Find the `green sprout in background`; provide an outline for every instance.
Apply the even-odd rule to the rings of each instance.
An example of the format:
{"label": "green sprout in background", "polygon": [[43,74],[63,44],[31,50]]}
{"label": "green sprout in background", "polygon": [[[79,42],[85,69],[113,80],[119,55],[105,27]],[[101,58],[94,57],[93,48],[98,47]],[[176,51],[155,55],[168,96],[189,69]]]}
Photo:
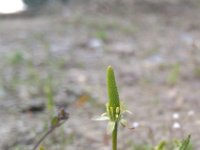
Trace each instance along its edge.
{"label": "green sprout in background", "polygon": [[[167,142],[166,141],[162,141],[152,150],[166,150],[167,148],[168,147],[168,149],[173,150],[193,150],[192,145],[190,142],[190,140],[191,136],[189,135],[188,134],[187,138],[183,139],[182,141],[176,140],[175,139],[174,143],[168,143],[168,145],[167,144]],[[172,146],[170,149],[168,146]]]}
{"label": "green sprout in background", "polygon": [[37,141],[32,150],[37,150],[39,146],[39,148],[41,150],[45,150],[45,149],[41,144],[54,130],[58,128],[66,122],[69,118],[69,113],[68,113],[63,109],[65,108],[60,108],[60,109],[57,115],[53,117],[53,119],[51,121],[51,125],[45,134]]}

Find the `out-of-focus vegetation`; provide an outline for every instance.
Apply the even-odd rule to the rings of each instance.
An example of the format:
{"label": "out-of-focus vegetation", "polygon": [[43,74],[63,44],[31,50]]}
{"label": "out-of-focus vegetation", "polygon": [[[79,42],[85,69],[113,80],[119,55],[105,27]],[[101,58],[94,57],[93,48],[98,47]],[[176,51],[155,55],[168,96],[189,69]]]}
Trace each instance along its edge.
{"label": "out-of-focus vegetation", "polygon": [[[42,144],[50,150],[81,149],[110,149],[110,137],[104,133],[106,129],[105,124],[93,122],[91,118],[105,109],[104,105],[107,99],[105,85],[105,67],[110,64],[115,68],[119,82],[121,99],[125,101],[133,115],[126,116],[130,122],[130,126],[136,128],[132,131],[120,128],[118,145],[120,149],[153,149],[158,142],[164,140],[166,144],[164,148],[171,150],[177,148],[177,143],[172,139],[182,139],[190,132],[192,136],[192,149],[199,149],[199,105],[200,74],[199,43],[199,2],[195,0],[188,1],[180,0],[169,1],[165,0],[141,0],[105,1],[93,0],[86,2],[88,0],[72,0],[65,4],[52,0],[30,13],[34,15],[24,15],[0,17],[0,73],[0,117],[1,121],[0,128],[0,136],[5,138],[0,139],[0,149],[5,150],[11,149],[18,150],[25,150],[30,149],[49,127],[49,121],[60,107],[65,107],[72,115],[70,120],[50,135]],[[34,8],[40,2],[32,1]]]}

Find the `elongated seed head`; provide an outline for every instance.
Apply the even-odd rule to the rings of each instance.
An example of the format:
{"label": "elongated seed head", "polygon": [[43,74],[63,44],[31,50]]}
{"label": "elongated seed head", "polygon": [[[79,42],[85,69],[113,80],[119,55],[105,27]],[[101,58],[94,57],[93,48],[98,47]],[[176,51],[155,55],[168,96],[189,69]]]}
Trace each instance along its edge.
{"label": "elongated seed head", "polygon": [[[116,83],[115,78],[114,72],[112,67],[110,66],[108,66],[107,71],[107,83],[108,97],[109,101],[108,99],[108,107],[111,108],[112,108],[113,112],[109,112],[110,114],[110,116],[112,120],[116,120],[118,118],[114,117],[120,115],[120,109],[119,111],[120,105],[120,103],[119,96]],[[116,111],[117,109],[117,113]]]}

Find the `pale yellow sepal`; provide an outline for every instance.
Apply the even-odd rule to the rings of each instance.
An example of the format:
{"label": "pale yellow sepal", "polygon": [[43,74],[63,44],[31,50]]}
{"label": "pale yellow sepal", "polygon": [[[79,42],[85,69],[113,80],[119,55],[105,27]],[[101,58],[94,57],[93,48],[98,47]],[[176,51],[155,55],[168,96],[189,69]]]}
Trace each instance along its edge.
{"label": "pale yellow sepal", "polygon": [[111,121],[109,121],[107,127],[107,134],[111,134],[113,131],[115,126],[115,122]]}

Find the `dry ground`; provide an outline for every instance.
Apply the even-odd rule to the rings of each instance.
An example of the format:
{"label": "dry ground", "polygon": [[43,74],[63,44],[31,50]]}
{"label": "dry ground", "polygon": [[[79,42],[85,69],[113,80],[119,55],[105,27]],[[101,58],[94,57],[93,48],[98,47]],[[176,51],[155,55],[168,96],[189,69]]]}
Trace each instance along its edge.
{"label": "dry ground", "polygon": [[[183,138],[188,134],[192,134],[192,142],[196,150],[200,148],[199,138],[200,132],[200,116],[199,112],[200,104],[200,40],[200,3],[196,1],[171,1],[129,0],[121,2],[102,1],[76,4],[71,3],[67,6],[48,7],[39,14],[28,17],[7,17],[0,18],[0,118],[0,150],[30,150],[34,143],[44,132],[48,125],[51,107],[50,100],[52,95],[57,108],[64,105],[71,115],[67,123],[46,141],[44,145],[49,146],[48,150],[64,150],[109,149],[110,145],[107,141],[105,135],[106,123],[95,122],[90,119],[103,112],[107,97],[106,95],[105,74],[106,67],[110,64],[114,67],[119,85],[120,97],[127,105],[129,110],[134,114],[127,117],[131,125],[139,122],[139,127],[132,131],[125,129],[120,130],[120,149],[133,150],[133,143],[146,143],[155,144],[164,139]],[[173,123],[179,123],[180,128],[173,128]],[[180,116],[176,119],[172,118],[174,114]],[[49,95],[48,88],[51,91]]]}

